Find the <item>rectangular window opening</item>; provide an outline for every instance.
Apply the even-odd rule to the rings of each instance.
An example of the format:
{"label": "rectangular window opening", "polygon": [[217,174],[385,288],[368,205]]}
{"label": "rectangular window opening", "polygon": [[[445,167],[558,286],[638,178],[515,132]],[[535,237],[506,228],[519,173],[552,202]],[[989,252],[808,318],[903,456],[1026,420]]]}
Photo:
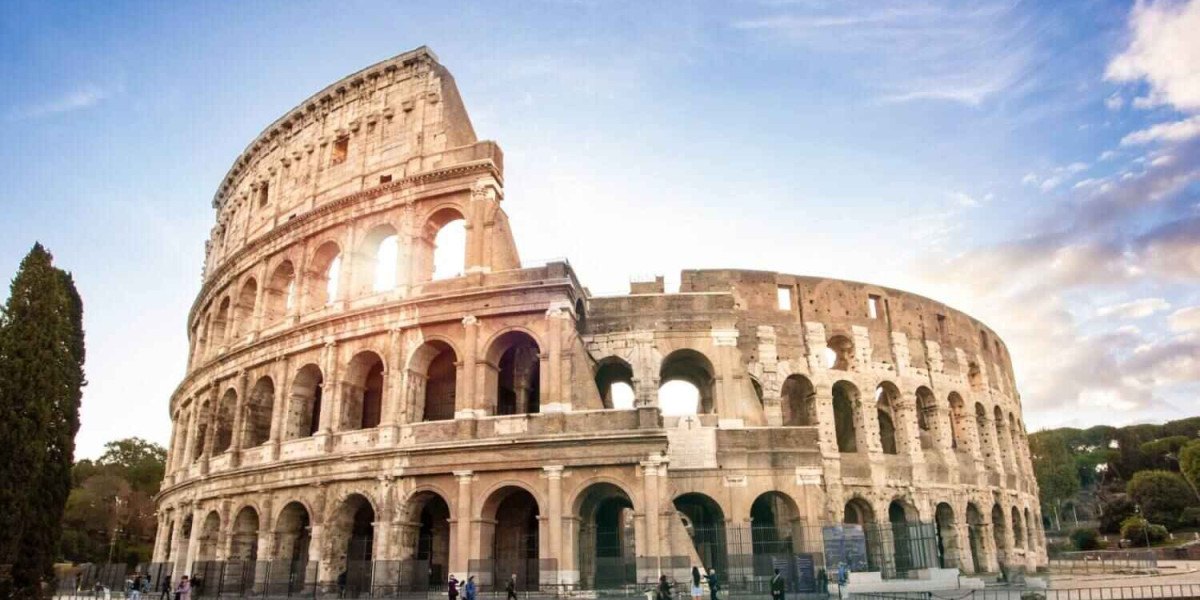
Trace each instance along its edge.
{"label": "rectangular window opening", "polygon": [[869,295],[868,300],[868,315],[870,319],[878,319],[880,297],[877,295]]}
{"label": "rectangular window opening", "polygon": [[392,175],[388,174],[390,175],[384,175],[380,176],[379,181],[380,184],[384,184],[388,183],[392,181]]}
{"label": "rectangular window opening", "polygon": [[264,181],[261,185],[259,193],[259,200],[258,204],[260,208],[268,205],[269,201],[269,184]]}
{"label": "rectangular window opening", "polygon": [[791,310],[791,290],[790,286],[777,286],[777,308],[780,310]]}
{"label": "rectangular window opening", "polygon": [[348,154],[349,137],[344,137],[335,141],[332,151],[331,160],[331,164],[336,165],[345,161]]}
{"label": "rectangular window opening", "polygon": [[946,316],[942,314],[937,314],[937,328],[940,339],[944,338],[946,330]]}

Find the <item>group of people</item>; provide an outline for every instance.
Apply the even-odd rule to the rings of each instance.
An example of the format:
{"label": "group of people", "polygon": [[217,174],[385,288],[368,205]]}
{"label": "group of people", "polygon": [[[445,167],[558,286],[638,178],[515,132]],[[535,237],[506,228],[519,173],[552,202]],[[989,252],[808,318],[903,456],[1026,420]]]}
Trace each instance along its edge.
{"label": "group of people", "polygon": [[[712,569],[702,573],[701,568],[693,566],[691,572],[691,595],[694,600],[701,600],[703,596],[703,587],[702,582],[708,584],[711,600],[718,600],[718,592],[720,588],[716,571]],[[671,591],[674,585],[665,574],[660,576],[659,582],[656,592],[656,600],[671,600]]]}
{"label": "group of people", "polygon": [[[448,586],[447,588],[449,600],[458,600],[460,593],[459,588],[462,587],[462,592],[463,600],[476,600],[477,588],[474,575],[469,575],[466,580],[461,582],[451,573],[447,582]],[[517,576],[514,572],[506,584],[506,600],[517,600],[516,588],[517,586]]]}

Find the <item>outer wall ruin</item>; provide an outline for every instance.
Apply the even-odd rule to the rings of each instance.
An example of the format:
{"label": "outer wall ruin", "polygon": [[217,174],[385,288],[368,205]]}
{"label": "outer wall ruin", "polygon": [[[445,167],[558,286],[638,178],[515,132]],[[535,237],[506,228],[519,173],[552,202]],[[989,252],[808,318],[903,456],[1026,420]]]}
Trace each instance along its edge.
{"label": "outer wall ruin", "polygon": [[[267,128],[236,160],[213,198],[218,220],[207,243],[203,285],[188,316],[190,352],[187,374],[169,401],[173,432],[157,514],[160,521],[153,561],[172,564],[175,577],[220,560],[283,564],[308,582],[330,582],[357,564],[387,565],[387,578],[437,580],[470,572],[485,586],[518,569],[523,584],[593,587],[649,580],[666,571],[682,580],[693,563],[717,569],[731,582],[762,579],[761,554],[823,551],[822,527],[850,522],[866,526],[871,568],[888,578],[914,577],[919,568],[956,567],[967,573],[997,570],[1000,564],[1035,568],[1048,560],[1019,397],[1006,345],[981,322],[930,299],[863,283],[745,270],[684,270],[679,293],[664,293],[661,281],[636,283],[630,296],[592,297],[566,262],[522,266],[503,209],[503,155],[495,142],[478,141],[450,73],[423,47],[362,70],[320,91]],[[462,275],[434,280],[437,233],[458,220],[467,232]],[[677,380],[692,385],[700,396],[696,415],[664,417],[657,402],[660,386]],[[617,406],[618,389],[628,390],[633,406]]]}

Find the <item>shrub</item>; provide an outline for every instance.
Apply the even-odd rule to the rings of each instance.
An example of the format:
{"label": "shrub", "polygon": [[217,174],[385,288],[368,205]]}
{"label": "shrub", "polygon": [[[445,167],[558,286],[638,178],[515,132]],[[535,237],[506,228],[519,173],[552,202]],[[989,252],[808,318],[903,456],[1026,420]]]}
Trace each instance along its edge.
{"label": "shrub", "polygon": [[1131,500],[1141,505],[1143,517],[1151,522],[1163,523],[1173,526],[1177,523],[1184,509],[1193,503],[1195,497],[1187,483],[1180,474],[1167,471],[1138,471],[1128,483],[1127,492]]}
{"label": "shrub", "polygon": [[1161,525],[1155,525],[1151,524],[1143,518],[1135,516],[1127,519],[1122,523],[1121,530],[1121,536],[1137,545],[1144,543],[1148,539],[1151,544],[1162,542],[1167,538],[1167,529]]}
{"label": "shrub", "polygon": [[1103,505],[1102,509],[1102,513],[1099,520],[1099,528],[1102,533],[1111,534],[1116,534],[1120,533],[1122,523],[1127,519],[1135,514],[1135,506],[1133,502],[1124,497],[1119,497]]}
{"label": "shrub", "polygon": [[1180,526],[1187,527],[1200,527],[1200,506],[1194,506],[1184,509],[1181,515],[1179,521]]}
{"label": "shrub", "polygon": [[1097,529],[1091,528],[1077,528],[1070,532],[1070,537],[1076,550],[1096,550],[1100,548],[1100,533]]}

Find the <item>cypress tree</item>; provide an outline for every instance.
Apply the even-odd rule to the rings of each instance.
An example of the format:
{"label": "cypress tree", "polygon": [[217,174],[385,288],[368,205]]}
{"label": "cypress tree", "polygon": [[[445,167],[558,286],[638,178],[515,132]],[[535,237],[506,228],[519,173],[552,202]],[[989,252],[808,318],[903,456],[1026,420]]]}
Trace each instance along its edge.
{"label": "cypress tree", "polygon": [[0,324],[0,465],[5,465],[0,471],[0,565],[9,565],[7,581],[0,582],[0,597],[37,598],[41,593],[40,584],[51,579],[61,528],[61,518],[70,487],[70,474],[83,378],[84,348],[82,322],[82,304],[69,274],[53,267],[51,254],[37,243],[19,266]]}

